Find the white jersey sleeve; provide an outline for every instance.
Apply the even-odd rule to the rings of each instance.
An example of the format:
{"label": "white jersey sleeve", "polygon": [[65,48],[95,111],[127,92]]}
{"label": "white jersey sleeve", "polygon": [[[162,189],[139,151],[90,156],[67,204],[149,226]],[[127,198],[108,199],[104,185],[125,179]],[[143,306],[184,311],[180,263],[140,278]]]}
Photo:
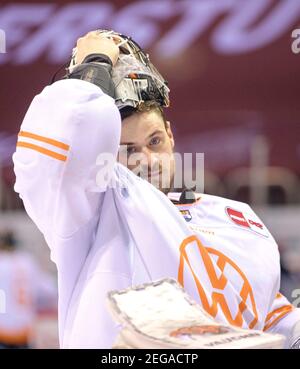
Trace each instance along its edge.
{"label": "white jersey sleeve", "polygon": [[[121,121],[119,113],[113,99],[103,93],[100,88],[88,82],[77,80],[63,80],[46,87],[42,92],[33,99],[22,124],[18,139],[16,151],[13,156],[16,178],[15,189],[20,195],[23,201],[27,212],[44,235],[48,244],[51,248],[51,259],[56,262],[55,237],[67,238],[73,235],[81,228],[87,225],[99,208],[101,199],[101,191],[106,190],[96,186],[97,156],[101,153],[109,153],[116,157],[120,139]],[[79,251],[74,244],[74,254]],[[84,246],[80,245],[81,253]]]}
{"label": "white jersey sleeve", "polygon": [[295,307],[289,302],[287,298],[280,293],[278,293],[274,301],[270,311],[266,318],[264,330],[271,333],[276,333],[284,335],[286,337],[285,348],[290,348],[298,340],[300,340],[300,309]]}
{"label": "white jersey sleeve", "polygon": [[[71,300],[80,275],[93,244],[103,203],[107,193],[105,183],[109,183],[110,174],[113,174],[113,162],[116,158],[120,140],[121,128],[121,120],[119,112],[112,98],[104,94],[100,88],[88,82],[70,79],[59,81],[47,87],[33,99],[21,126],[16,151],[13,156],[16,178],[15,189],[22,199],[27,213],[42,232],[51,251],[51,259],[55,262],[58,272],[59,304],[59,321],[60,343],[64,346],[65,337],[71,329],[72,323],[66,323],[67,317],[73,313]],[[110,325],[108,332],[115,330],[112,321],[107,319],[103,302],[97,298],[93,306],[98,309],[97,320],[91,317],[91,321],[99,327],[95,333],[102,331],[102,343],[107,334],[103,335],[103,325]],[[111,285],[99,285],[98,291],[102,299],[109,288],[124,288],[122,276],[114,275],[118,282]],[[112,161],[104,171],[97,158],[104,153],[109,154]],[[96,180],[101,169],[101,174],[107,178],[100,187]],[[106,266],[104,262],[98,269],[105,270]],[[98,336],[93,341],[97,342]]]}

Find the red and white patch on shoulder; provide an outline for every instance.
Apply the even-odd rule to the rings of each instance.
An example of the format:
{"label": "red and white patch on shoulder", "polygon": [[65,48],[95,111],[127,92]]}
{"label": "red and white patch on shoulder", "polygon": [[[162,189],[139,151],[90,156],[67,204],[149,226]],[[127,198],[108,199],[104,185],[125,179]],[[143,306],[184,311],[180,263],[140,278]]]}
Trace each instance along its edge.
{"label": "red and white patch on shoulder", "polygon": [[251,215],[232,208],[230,207],[226,207],[226,214],[228,215],[232,222],[239,226],[246,228],[266,237],[270,236],[269,235],[268,231],[264,225],[255,215],[251,214]]}

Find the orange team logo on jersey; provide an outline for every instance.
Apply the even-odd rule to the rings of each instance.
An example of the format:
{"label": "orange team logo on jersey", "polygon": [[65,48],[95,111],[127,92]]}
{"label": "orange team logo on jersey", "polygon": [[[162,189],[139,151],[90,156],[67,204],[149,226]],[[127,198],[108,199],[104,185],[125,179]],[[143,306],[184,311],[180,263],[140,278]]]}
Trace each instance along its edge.
{"label": "orange team logo on jersey", "polygon": [[[229,323],[235,326],[242,327],[244,322],[247,324],[250,329],[254,328],[258,320],[258,315],[256,305],[252,288],[245,275],[237,265],[229,258],[220,252],[212,248],[204,247],[199,239],[194,235],[185,239],[180,246],[180,260],[178,272],[178,281],[184,288],[184,268],[186,264],[192,275],[203,307],[212,317],[217,317],[219,306],[225,317]],[[234,270],[235,274],[239,276],[241,287],[239,294],[241,300],[239,303],[237,312],[235,316],[233,316],[226,298],[224,291],[228,283],[228,280],[224,273],[225,266]],[[192,266],[187,253],[189,247],[196,247],[203,261],[205,268],[211,284],[212,289],[217,290],[219,292],[213,291],[211,295],[211,305],[203,287]],[[246,303],[248,299],[251,304],[251,311],[253,315],[253,319],[249,321],[244,317],[244,313],[249,307]],[[221,273],[219,277],[217,276],[216,267],[212,260],[211,255],[215,255],[217,258],[217,262],[216,262],[218,269]]]}

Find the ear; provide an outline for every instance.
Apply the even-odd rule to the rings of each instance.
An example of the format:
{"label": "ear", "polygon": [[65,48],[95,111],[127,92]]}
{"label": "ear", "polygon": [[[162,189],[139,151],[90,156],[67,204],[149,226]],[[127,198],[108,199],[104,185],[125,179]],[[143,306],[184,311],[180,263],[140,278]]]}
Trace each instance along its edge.
{"label": "ear", "polygon": [[166,121],[166,130],[167,134],[170,139],[172,147],[172,149],[173,149],[175,145],[174,138],[171,128],[171,124],[170,121]]}

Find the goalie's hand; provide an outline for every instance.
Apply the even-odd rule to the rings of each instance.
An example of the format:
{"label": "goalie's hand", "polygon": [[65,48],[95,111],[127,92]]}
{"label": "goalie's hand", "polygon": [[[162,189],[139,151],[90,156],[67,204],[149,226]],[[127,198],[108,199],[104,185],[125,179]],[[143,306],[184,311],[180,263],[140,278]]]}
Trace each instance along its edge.
{"label": "goalie's hand", "polygon": [[118,59],[120,52],[119,48],[117,45],[118,41],[109,38],[99,34],[95,31],[93,31],[88,33],[84,36],[78,39],[77,43],[76,64],[81,64],[85,57],[91,54],[103,54],[107,56],[111,59],[113,65],[115,65]]}

